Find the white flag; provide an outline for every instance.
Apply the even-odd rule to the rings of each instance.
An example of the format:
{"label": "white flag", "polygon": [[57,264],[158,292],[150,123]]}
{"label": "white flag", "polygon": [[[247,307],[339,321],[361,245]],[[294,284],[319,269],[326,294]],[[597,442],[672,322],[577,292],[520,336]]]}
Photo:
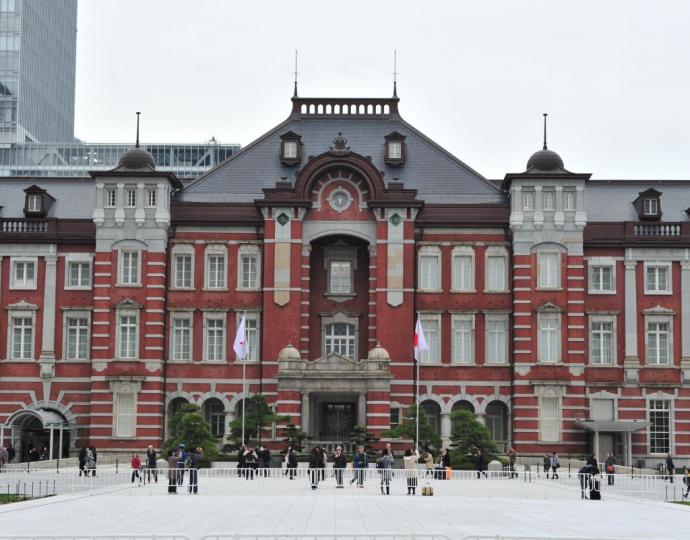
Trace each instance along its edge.
{"label": "white flag", "polygon": [[244,314],[238,327],[233,346],[233,349],[237,356],[239,360],[244,360],[248,354],[248,350],[246,336],[246,322],[245,320],[246,314]]}
{"label": "white flag", "polygon": [[420,361],[421,355],[421,351],[425,350],[429,350],[428,344],[426,340],[424,335],[422,326],[421,321],[418,316],[415,328],[413,347],[414,349],[414,356],[415,360]]}

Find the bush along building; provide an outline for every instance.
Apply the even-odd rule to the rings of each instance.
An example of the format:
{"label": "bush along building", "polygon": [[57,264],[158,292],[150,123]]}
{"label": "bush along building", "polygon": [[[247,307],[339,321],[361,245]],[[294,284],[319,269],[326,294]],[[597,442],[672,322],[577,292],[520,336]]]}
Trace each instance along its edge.
{"label": "bush along building", "polygon": [[[87,443],[109,453],[162,445],[168,419],[185,403],[197,403],[218,438],[228,437],[230,423],[239,417],[243,398],[261,393],[283,422],[262,430],[263,443],[282,449],[284,426],[289,423],[312,437],[305,444],[346,444],[356,424],[381,437],[404,418],[406,408],[418,399],[437,433],[448,444],[453,410],[468,410],[486,425],[500,448],[537,455],[549,450],[575,456],[612,450],[626,463],[656,463],[669,451],[683,464],[690,461],[690,191],[687,181],[598,181],[566,169],[560,156],[545,147],[530,157],[525,171],[490,182],[401,118],[398,99],[311,99],[294,96],[289,118],[199,178],[184,185],[171,173],[158,172],[150,155],[138,146],[124,155],[114,170],[91,172],[91,178],[6,178],[0,184],[0,327],[0,434],[26,456],[29,444],[50,446],[53,456],[72,454]],[[412,351],[414,323],[419,315],[430,350],[423,352],[417,381]],[[235,329],[246,315],[248,356],[238,360],[233,351]]]}

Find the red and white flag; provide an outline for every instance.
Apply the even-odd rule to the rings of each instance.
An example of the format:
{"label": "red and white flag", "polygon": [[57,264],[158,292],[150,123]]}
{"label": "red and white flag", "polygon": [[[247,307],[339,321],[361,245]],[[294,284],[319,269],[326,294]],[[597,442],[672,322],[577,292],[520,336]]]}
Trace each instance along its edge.
{"label": "red and white flag", "polygon": [[233,346],[233,349],[237,356],[239,360],[244,360],[248,354],[248,350],[246,336],[246,313],[242,318],[237,330]]}
{"label": "red and white flag", "polygon": [[428,344],[426,340],[424,335],[422,326],[421,321],[418,316],[416,323],[415,329],[413,346],[414,350],[414,356],[415,360],[420,361],[421,355],[421,351],[425,350],[429,350]]}

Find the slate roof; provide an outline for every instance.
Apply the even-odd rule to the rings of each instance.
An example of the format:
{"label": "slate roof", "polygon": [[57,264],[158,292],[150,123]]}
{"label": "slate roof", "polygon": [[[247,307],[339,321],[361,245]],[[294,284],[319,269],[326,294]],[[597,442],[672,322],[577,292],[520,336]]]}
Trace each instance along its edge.
{"label": "slate roof", "polygon": [[[397,114],[377,117],[335,116],[330,117],[293,114],[286,120],[216,167],[189,184],[177,196],[178,201],[250,202],[263,197],[262,189],[275,187],[275,183],[285,177],[294,184],[296,172],[306,164],[309,156],[317,156],[326,152],[340,131],[347,140],[352,152],[371,157],[376,168],[385,172],[384,182],[397,178],[407,188],[418,189],[417,197],[428,203],[505,203],[507,199],[504,193],[482,176],[403,120]],[[293,167],[284,166],[279,162],[280,135],[292,130],[300,135],[303,144],[301,164]],[[396,131],[406,137],[406,163],[399,167],[389,167],[384,162],[384,136]]]}
{"label": "slate roof", "polygon": [[93,179],[84,178],[1,178],[0,183],[0,218],[24,218],[25,194],[24,189],[36,185],[46,190],[55,200],[49,209],[46,217],[50,218],[73,219],[92,219],[95,205],[95,192]]}
{"label": "slate roof", "polygon": [[662,193],[660,199],[662,215],[661,222],[673,222],[688,221],[688,216],[684,211],[690,207],[690,181],[684,180],[592,180],[586,184],[585,195],[585,206],[588,222],[609,222],[638,221],[638,214],[633,205],[640,193],[651,187]]}

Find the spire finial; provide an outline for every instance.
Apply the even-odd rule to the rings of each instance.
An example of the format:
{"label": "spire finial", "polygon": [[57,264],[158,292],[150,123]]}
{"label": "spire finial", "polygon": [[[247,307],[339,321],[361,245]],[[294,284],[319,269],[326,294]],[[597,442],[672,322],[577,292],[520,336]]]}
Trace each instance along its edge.
{"label": "spire finial", "polygon": [[543,150],[547,150],[547,119],[548,113],[543,113],[544,128],[544,133]]}
{"label": "spire finial", "polygon": [[393,80],[394,84],[393,97],[397,97],[397,50],[394,50],[394,65]]}
{"label": "spire finial", "polygon": [[138,148],[140,147],[139,138],[139,132],[140,116],[141,112],[136,112],[137,118],[136,136],[136,140],[135,147]]}
{"label": "spire finial", "polygon": [[295,67],[294,76],[294,91],[293,96],[294,98],[298,97],[298,52],[296,49],[294,52],[294,63]]}

